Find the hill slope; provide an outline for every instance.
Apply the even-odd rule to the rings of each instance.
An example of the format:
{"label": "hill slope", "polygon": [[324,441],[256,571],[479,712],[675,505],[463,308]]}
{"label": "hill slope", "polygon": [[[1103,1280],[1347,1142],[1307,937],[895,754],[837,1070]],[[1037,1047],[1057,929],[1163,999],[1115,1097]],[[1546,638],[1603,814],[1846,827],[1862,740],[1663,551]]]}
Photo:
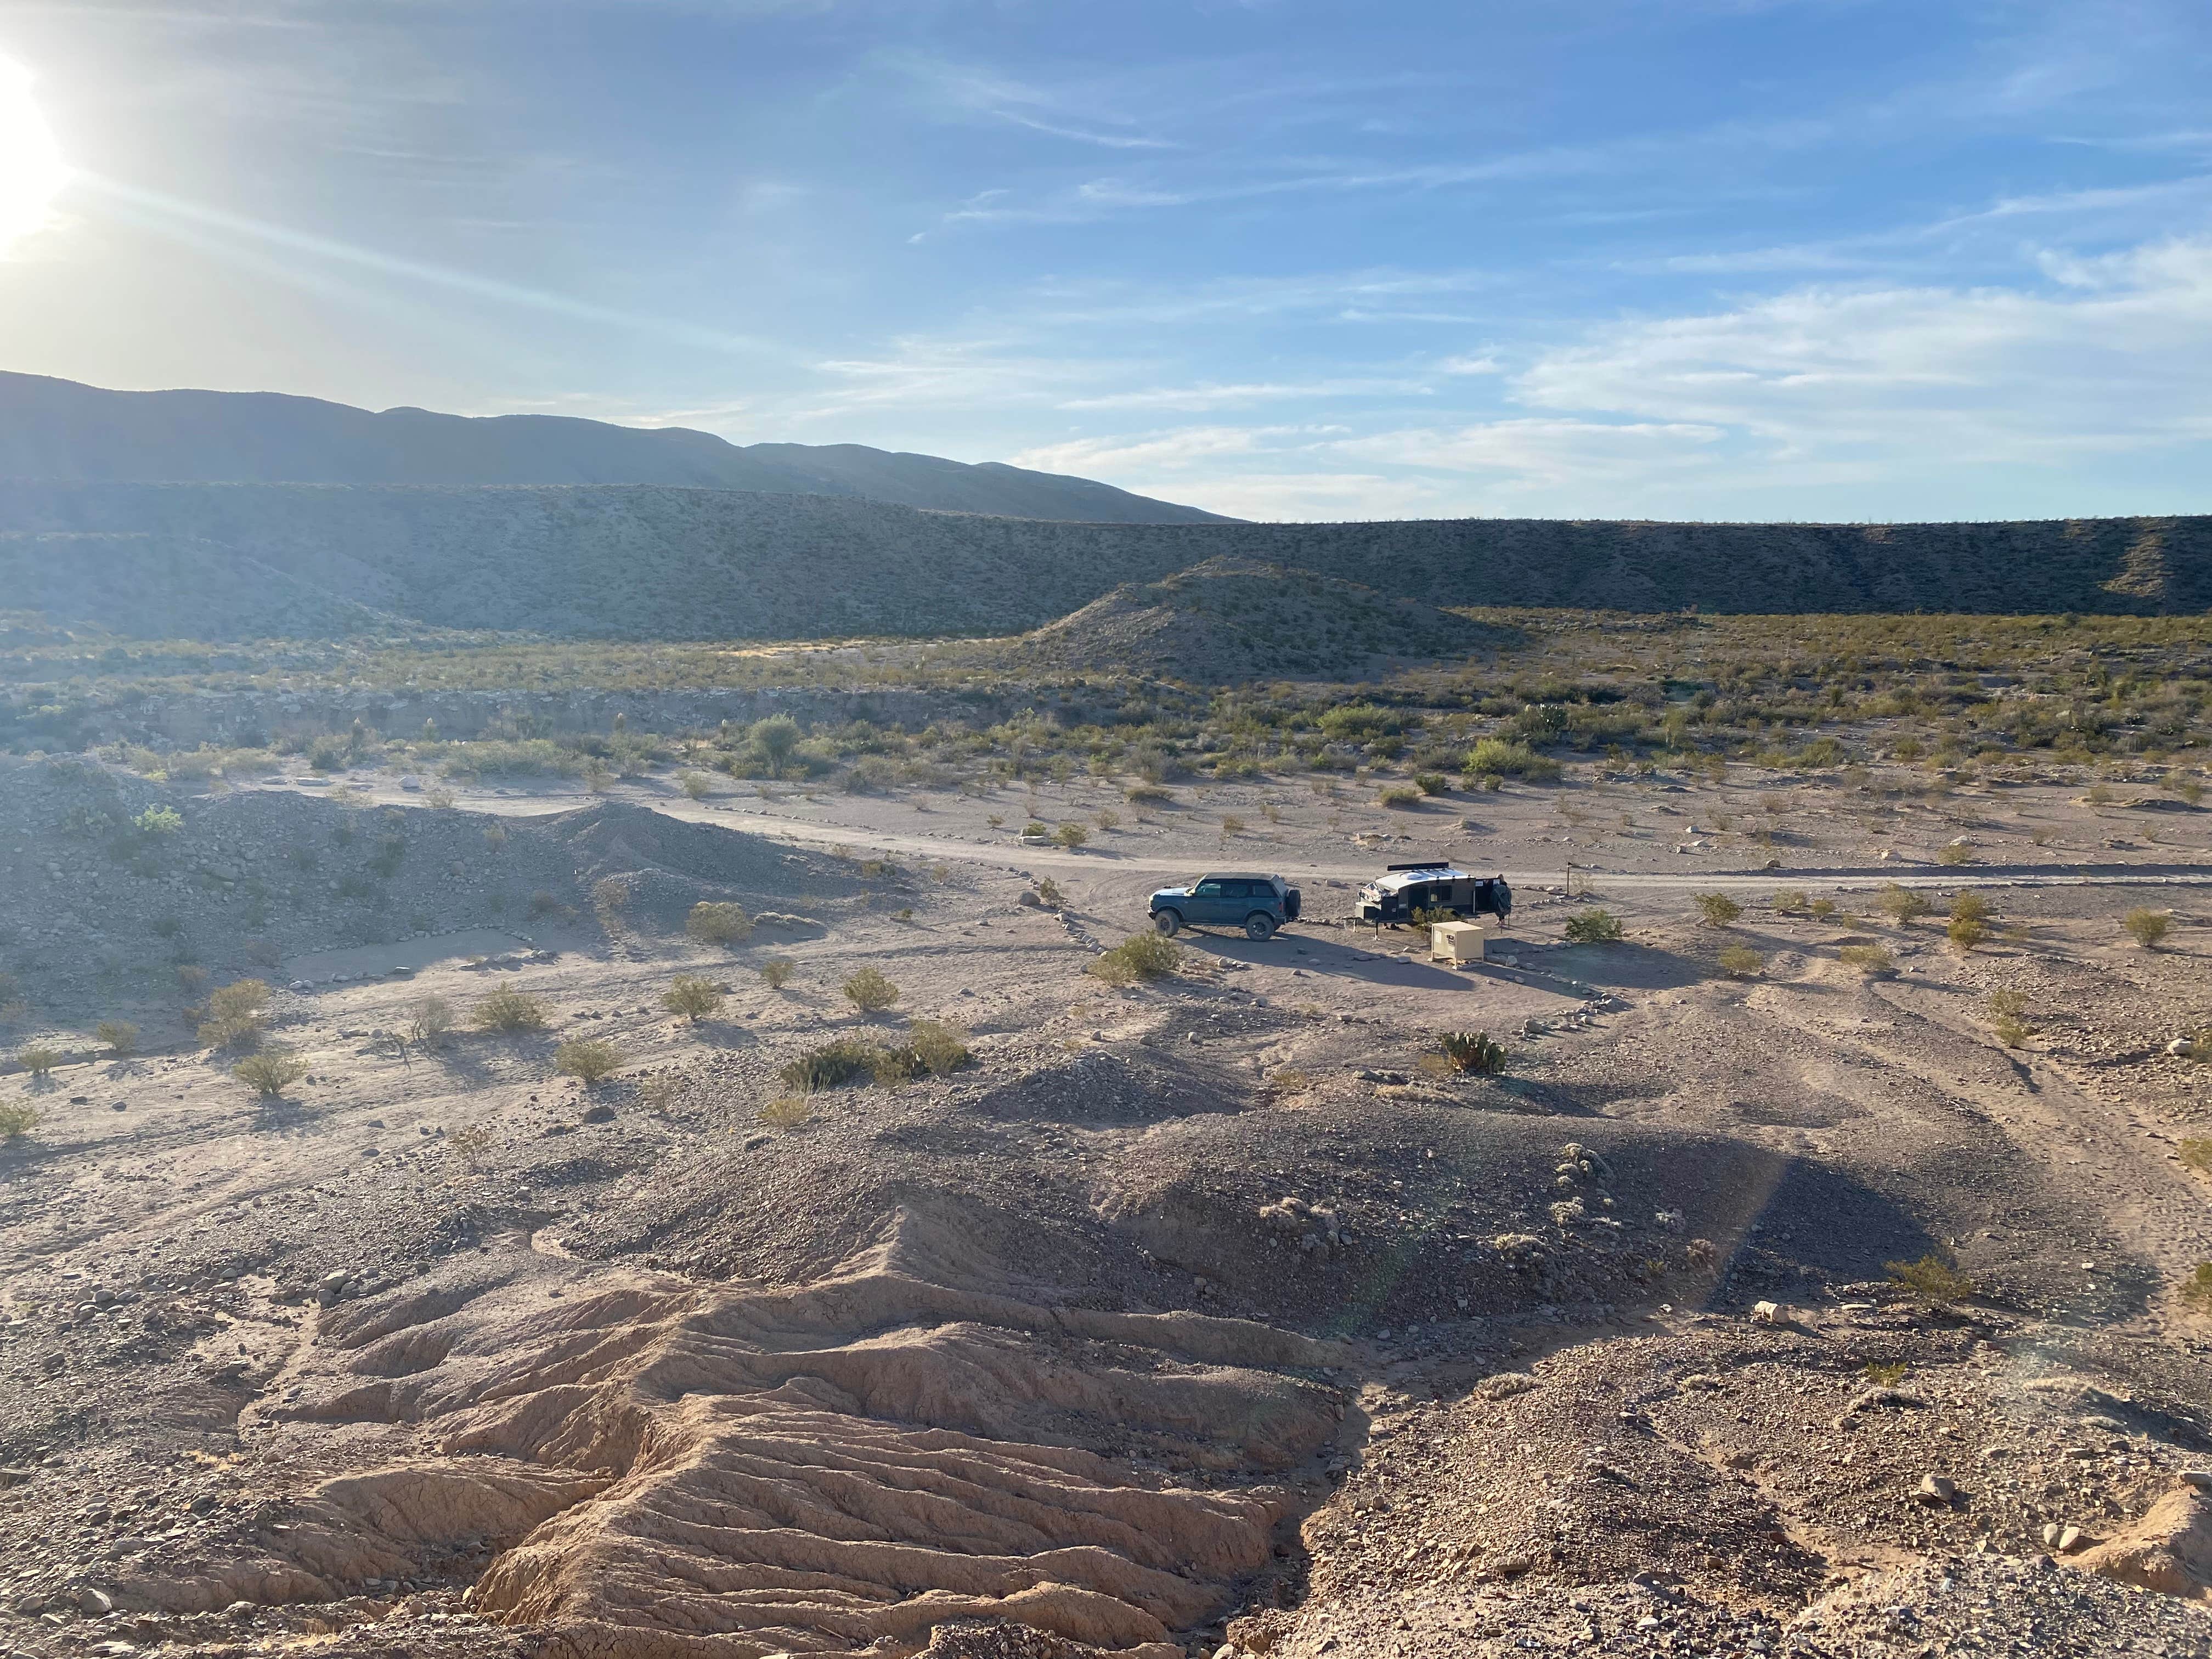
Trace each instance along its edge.
{"label": "hill slope", "polygon": [[639,483],[854,496],[934,509],[1085,521],[1165,523],[1221,522],[1215,515],[1131,494],[1099,483],[992,464],[979,465],[857,446],[733,445],[709,434],[682,428],[641,429],[585,419],[537,416],[465,417],[408,408],[374,412],[305,397],[198,391],[116,392],[48,377],[0,373],[0,477],[76,481],[319,483],[453,485]]}
{"label": "hill slope", "polygon": [[343,599],[429,625],[612,638],[793,638],[841,634],[1014,633],[1042,626],[1128,582],[1152,582],[1217,556],[1297,568],[1437,606],[1482,605],[1661,611],[1693,606],[1734,613],[1913,612],[2172,614],[2212,609],[2212,517],[1911,526],[1705,525],[1486,520],[1334,525],[1099,525],[957,515],[846,498],[630,486],[476,488],[0,483],[0,530],[155,533],[215,543]]}
{"label": "hill slope", "polygon": [[1408,599],[1388,597],[1364,586],[1309,571],[1220,557],[1153,583],[1127,583],[1000,651],[1008,664],[1062,671],[1135,672],[1208,684],[1307,675],[1357,678],[1388,659],[1410,660],[1467,654],[1484,643],[1488,630],[1461,617]]}

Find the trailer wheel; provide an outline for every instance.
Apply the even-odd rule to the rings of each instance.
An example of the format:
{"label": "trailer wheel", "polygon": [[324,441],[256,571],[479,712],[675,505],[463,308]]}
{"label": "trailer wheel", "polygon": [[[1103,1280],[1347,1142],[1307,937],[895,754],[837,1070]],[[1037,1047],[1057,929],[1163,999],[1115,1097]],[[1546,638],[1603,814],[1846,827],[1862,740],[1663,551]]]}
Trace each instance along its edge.
{"label": "trailer wheel", "polygon": [[1264,941],[1270,938],[1275,930],[1276,925],[1272,916],[1264,912],[1255,912],[1249,915],[1244,925],[1244,930],[1248,938],[1255,941]]}
{"label": "trailer wheel", "polygon": [[1173,909],[1163,909],[1153,914],[1152,919],[1156,931],[1164,937],[1172,937],[1180,931],[1183,921],[1180,914]]}

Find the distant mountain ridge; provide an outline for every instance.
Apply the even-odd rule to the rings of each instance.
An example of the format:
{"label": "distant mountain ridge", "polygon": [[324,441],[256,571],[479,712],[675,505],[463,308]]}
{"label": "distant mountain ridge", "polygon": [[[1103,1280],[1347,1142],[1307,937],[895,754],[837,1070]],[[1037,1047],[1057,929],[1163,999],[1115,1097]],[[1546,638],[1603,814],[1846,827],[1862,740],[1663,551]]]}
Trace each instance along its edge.
{"label": "distant mountain ridge", "polygon": [[937,510],[1067,521],[1162,524],[1230,522],[1214,514],[1130,493],[1098,482],[989,463],[973,465],[854,445],[732,444],[711,434],[680,428],[645,429],[574,417],[531,415],[467,417],[404,407],[377,412],[292,394],[195,391],[119,392],[42,376],[0,372],[0,478],[72,482],[451,485],[646,484],[854,497]]}
{"label": "distant mountain ridge", "polygon": [[[1755,525],[1481,520],[1342,524],[1116,525],[963,515],[846,497],[643,486],[414,487],[281,484],[0,483],[0,532],[104,538],[66,544],[82,568],[66,583],[22,584],[15,601],[0,580],[0,611],[21,609],[138,636],[198,636],[214,559],[251,562],[223,591],[250,590],[255,570],[280,571],[298,586],[252,614],[355,633],[382,625],[501,630],[577,638],[692,640],[1020,633],[1076,611],[1126,583],[1152,583],[1218,557],[1312,573],[1425,605],[1785,613],[2184,614],[2212,610],[2212,516],[1891,526]],[[174,592],[175,629],[163,629],[162,585],[191,583]],[[240,615],[220,638],[261,632]]]}

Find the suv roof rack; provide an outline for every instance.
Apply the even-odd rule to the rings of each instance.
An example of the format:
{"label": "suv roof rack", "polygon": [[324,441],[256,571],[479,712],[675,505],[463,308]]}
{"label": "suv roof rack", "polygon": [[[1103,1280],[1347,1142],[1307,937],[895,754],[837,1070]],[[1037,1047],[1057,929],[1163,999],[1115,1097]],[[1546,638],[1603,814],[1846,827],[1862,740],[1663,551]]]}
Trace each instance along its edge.
{"label": "suv roof rack", "polygon": [[1398,863],[1386,866],[1386,872],[1392,872],[1453,867],[1451,860],[1445,859],[1429,859],[1409,863]]}

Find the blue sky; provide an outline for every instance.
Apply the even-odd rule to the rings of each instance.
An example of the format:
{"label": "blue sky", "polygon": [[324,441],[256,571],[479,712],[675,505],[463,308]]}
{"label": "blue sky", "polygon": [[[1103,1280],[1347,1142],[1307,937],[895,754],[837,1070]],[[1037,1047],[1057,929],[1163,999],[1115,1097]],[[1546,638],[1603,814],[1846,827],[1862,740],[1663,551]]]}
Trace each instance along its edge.
{"label": "blue sky", "polygon": [[[2201,0],[1644,0],[1323,3],[1312,0],[0,0],[0,56],[21,66],[70,174],[43,223],[0,253],[0,366],[119,386],[272,389],[479,413],[534,410],[705,428],[738,441],[849,441],[1062,470],[1256,519],[1505,515],[1874,520],[2212,510],[2212,8]],[[0,107],[0,210],[8,200],[9,123]]]}

